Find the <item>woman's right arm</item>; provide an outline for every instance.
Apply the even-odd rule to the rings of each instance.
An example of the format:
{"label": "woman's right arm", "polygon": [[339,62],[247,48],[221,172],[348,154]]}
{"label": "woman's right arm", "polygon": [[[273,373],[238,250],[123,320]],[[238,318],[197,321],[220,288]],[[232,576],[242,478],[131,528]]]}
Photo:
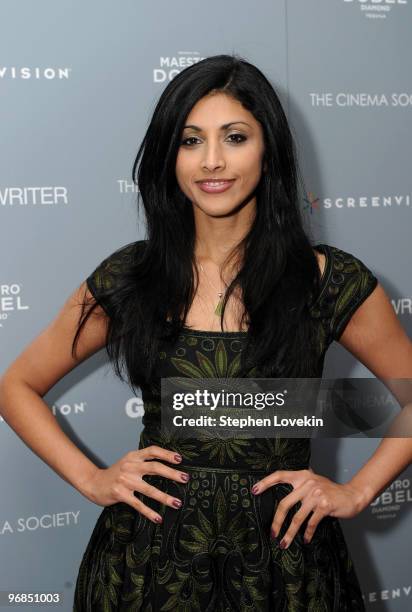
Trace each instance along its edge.
{"label": "woman's right arm", "polygon": [[81,331],[76,349],[76,360],[71,354],[72,342],[77,326],[85,293],[88,298],[93,298],[83,282],[69,297],[55,318],[25,349],[8,368],[0,380],[0,413],[4,419],[25,443],[44,461],[63,478],[83,494],[88,495],[85,485],[99,468],[84,455],[62,430],[47,404],[42,398],[55,384],[76,366],[104,346],[107,328],[107,318],[99,306],[96,307]]}
{"label": "woman's right arm", "polygon": [[182,460],[174,451],[153,445],[142,449],[129,451],[109,468],[100,468],[87,458],[63,431],[42,397],[63,377],[80,363],[105,346],[109,318],[100,305],[96,306],[84,325],[78,339],[75,358],[71,355],[72,343],[78,324],[84,297],[93,302],[93,297],[86,284],[82,283],[67,300],[55,318],[25,349],[9,367],[0,380],[0,413],[10,426],[26,444],[35,453],[57,473],[89,500],[104,506],[123,501],[153,521],[161,522],[161,516],[133,494],[138,491],[173,508],[177,508],[181,501],[143,480],[144,475],[157,474],[181,483],[187,482],[188,475],[164,464],[163,461],[176,464]]}

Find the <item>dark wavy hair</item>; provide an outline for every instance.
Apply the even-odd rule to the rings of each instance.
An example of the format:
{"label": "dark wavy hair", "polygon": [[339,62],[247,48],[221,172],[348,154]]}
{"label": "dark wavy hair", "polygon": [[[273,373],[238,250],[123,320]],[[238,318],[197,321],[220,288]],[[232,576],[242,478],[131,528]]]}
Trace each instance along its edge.
{"label": "dark wavy hair", "polygon": [[[271,83],[258,68],[237,55],[216,55],[207,58],[181,71],[166,87],[160,97],[133,165],[132,175],[145,211],[147,238],[143,248],[123,267],[113,288],[107,292],[113,306],[108,328],[106,348],[117,375],[125,381],[122,371],[125,366],[128,380],[133,389],[150,383],[161,340],[177,340],[193,300],[198,280],[193,278],[195,227],[192,203],[179,188],[175,173],[176,159],[186,118],[194,105],[210,92],[222,92],[239,101],[260,123],[263,129],[265,150],[262,166],[266,161],[267,169],[256,188],[256,215],[247,234],[233,252],[241,255],[241,268],[229,286],[224,300],[221,327],[227,300],[236,287],[240,288],[244,307],[241,325],[247,320],[248,327],[239,376],[245,377],[256,368],[266,377],[315,377],[319,358],[315,327],[310,314],[311,301],[318,295],[320,278],[318,263],[301,217],[298,186],[298,166],[293,137],[280,101]],[[81,328],[96,304],[94,302],[84,317],[83,311],[73,343],[73,350]]]}

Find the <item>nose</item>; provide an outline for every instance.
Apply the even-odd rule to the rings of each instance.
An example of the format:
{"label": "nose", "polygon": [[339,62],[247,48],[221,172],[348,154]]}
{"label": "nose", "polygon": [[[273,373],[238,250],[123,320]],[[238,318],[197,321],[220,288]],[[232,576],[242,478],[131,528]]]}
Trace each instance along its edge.
{"label": "nose", "polygon": [[218,143],[210,143],[204,149],[205,153],[201,163],[203,169],[208,170],[212,172],[218,169],[225,167],[225,163],[221,152],[221,148],[219,147]]}

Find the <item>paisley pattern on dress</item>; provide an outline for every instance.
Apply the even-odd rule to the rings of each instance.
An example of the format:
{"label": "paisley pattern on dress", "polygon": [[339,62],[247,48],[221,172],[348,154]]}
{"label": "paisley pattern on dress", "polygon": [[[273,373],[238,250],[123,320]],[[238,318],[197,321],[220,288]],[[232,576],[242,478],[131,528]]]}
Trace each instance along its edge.
{"label": "paisley pattern on dress", "polygon": [[[275,470],[300,470],[310,466],[310,439],[286,438],[223,438],[201,435],[195,438],[169,439],[161,433],[160,380],[167,377],[208,378],[236,376],[246,332],[209,332],[184,328],[175,346],[164,344],[158,354],[155,379],[150,387],[141,389],[144,403],[143,430],[140,436],[139,449],[154,444],[179,452],[183,458],[182,464],[172,466],[190,473],[189,483],[180,483],[155,475],[144,476],[147,482],[182,500],[182,507],[176,510],[135,491],[136,496],[163,516],[163,524],[157,525],[123,502],[104,507],[97,521],[82,558],[78,574],[74,599],[74,612],[106,611],[177,612],[353,612],[366,610],[356,572],[338,519],[328,516],[320,522],[309,545],[303,542],[307,518],[286,551],[278,546],[300,504],[291,508],[275,541],[270,540],[270,528],[278,503],[293,489],[288,483],[279,484],[255,496],[250,491],[254,483]],[[353,313],[375,288],[378,280],[359,259],[333,246],[320,244],[315,247],[326,255],[326,265],[321,284],[321,291],[311,313],[318,332],[320,363],[318,377],[322,376],[324,354],[332,341],[339,338]],[[89,288],[109,313],[110,309],[102,289],[112,287],[121,262],[121,249],[103,262],[87,280]],[[248,376],[259,377],[259,372],[253,367]],[[128,258],[132,247],[128,245],[125,252]]]}

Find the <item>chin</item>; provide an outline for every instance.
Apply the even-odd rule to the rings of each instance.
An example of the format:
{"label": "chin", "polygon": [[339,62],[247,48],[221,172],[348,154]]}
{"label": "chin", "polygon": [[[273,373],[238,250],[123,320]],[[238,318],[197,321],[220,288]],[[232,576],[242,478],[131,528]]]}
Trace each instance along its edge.
{"label": "chin", "polygon": [[205,215],[212,217],[218,217],[227,216],[235,213],[239,209],[239,204],[235,204],[237,205],[232,205],[228,206],[220,205],[222,206],[216,205],[211,207],[197,206]]}

